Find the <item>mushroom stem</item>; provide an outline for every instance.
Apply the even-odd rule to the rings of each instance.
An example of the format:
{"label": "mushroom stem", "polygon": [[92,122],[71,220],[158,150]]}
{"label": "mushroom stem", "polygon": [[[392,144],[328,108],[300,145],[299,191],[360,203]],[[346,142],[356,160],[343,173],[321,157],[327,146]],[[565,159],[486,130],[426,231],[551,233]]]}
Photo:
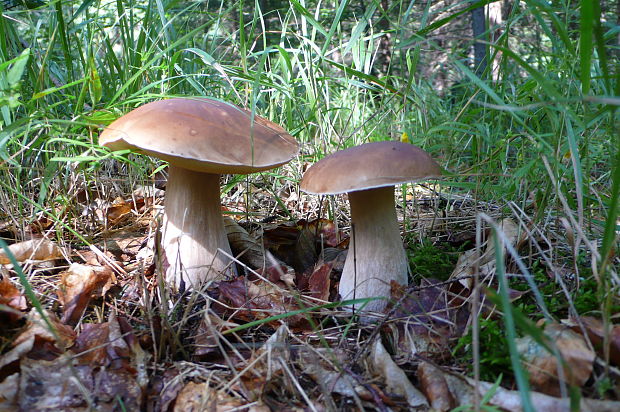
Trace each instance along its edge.
{"label": "mushroom stem", "polygon": [[229,257],[218,251],[218,248],[231,255],[231,251],[223,223],[220,198],[220,175],[198,172],[170,165],[165,200],[165,212],[163,226],[162,244],[168,266],[166,270],[166,282],[180,288],[183,282],[186,288],[197,288],[206,281],[215,279],[223,273],[233,273],[235,268]]}
{"label": "mushroom stem", "polygon": [[[351,241],[339,287],[339,292],[342,299],[354,299],[373,297],[390,297],[390,281],[394,280],[404,286],[408,283],[408,267],[406,255],[400,235],[399,226],[395,209],[394,192],[394,186],[358,191],[348,192],[351,211],[352,228]],[[386,307],[387,299],[370,301],[364,306],[364,310],[380,312]],[[361,304],[353,305],[360,309]]]}

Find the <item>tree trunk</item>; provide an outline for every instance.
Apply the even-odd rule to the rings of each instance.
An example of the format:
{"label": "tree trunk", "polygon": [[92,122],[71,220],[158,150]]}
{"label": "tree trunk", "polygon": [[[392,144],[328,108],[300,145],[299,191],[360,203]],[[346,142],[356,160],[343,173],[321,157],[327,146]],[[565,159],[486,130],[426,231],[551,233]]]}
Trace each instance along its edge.
{"label": "tree trunk", "polygon": [[487,62],[487,49],[486,45],[478,40],[484,41],[487,40],[485,35],[486,29],[485,15],[483,6],[475,9],[471,11],[472,21],[472,27],[474,42],[474,70],[477,75],[481,77],[486,70]]}

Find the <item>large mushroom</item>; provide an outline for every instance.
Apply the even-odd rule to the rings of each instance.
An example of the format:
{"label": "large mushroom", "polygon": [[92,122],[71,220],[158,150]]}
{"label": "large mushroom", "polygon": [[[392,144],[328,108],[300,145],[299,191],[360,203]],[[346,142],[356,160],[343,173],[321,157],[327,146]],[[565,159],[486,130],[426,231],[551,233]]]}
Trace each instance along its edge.
{"label": "large mushroom", "polygon": [[368,311],[380,312],[385,309],[390,293],[390,282],[395,281],[402,285],[408,285],[408,262],[401,238],[395,207],[394,192],[394,185],[438,176],[442,173],[439,165],[423,150],[410,144],[391,141],[384,141],[365,144],[333,153],[310,167],[304,174],[300,187],[303,191],[313,194],[348,194],[351,212],[352,232],[350,245],[339,286],[339,293],[342,299],[381,297],[385,299],[369,301],[363,308]]}
{"label": "large mushroom", "polygon": [[210,99],[173,98],[146,104],[117,119],[104,130],[99,139],[100,144],[113,150],[129,149],[169,161],[169,172],[165,200],[165,211],[162,228],[162,244],[167,264],[166,282],[177,287],[195,288],[205,281],[215,279],[225,273],[234,273],[234,266],[227,255],[231,253],[221,214],[220,189],[220,175],[225,173],[248,174],[273,168],[288,162],[297,154],[299,147],[295,139],[278,125],[230,104]]}

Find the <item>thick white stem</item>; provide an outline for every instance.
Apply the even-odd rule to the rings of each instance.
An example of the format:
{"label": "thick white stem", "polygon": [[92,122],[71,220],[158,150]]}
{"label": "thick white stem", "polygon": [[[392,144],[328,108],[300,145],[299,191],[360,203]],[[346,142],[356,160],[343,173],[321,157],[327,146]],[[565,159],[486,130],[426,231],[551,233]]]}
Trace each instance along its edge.
{"label": "thick white stem", "polygon": [[[391,186],[348,193],[351,211],[352,229],[349,249],[339,286],[339,292],[342,299],[377,297],[390,298],[390,281],[394,280],[404,286],[408,283],[407,270],[408,266],[395,209],[394,194],[394,188]],[[385,307],[388,301],[384,299],[370,302],[365,306],[364,310],[381,312]],[[361,304],[354,307],[360,308]]]}
{"label": "thick white stem", "polygon": [[225,273],[233,273],[234,267],[229,258],[222,253],[218,252],[218,248],[229,254],[231,253],[221,214],[220,189],[220,175],[197,172],[170,165],[165,198],[165,214],[162,239],[163,248],[168,266],[166,273],[166,282],[178,289],[184,281],[185,288],[197,288],[206,281],[213,280]]}

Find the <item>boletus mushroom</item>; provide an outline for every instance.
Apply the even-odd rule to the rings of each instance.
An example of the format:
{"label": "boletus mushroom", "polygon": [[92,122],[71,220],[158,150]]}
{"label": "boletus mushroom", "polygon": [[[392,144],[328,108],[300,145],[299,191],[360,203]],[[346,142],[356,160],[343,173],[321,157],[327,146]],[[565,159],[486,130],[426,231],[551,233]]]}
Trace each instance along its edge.
{"label": "boletus mushroom", "polygon": [[99,139],[100,144],[113,150],[129,149],[165,160],[170,164],[165,197],[165,210],[162,228],[162,246],[167,264],[166,275],[167,283],[176,287],[195,288],[205,281],[215,279],[226,273],[233,274],[235,270],[229,257],[217,251],[220,249],[230,255],[230,248],[222,220],[220,194],[220,175],[225,173],[238,174],[248,174],[273,168],[288,162],[297,154],[299,147],[297,141],[278,125],[258,116],[252,117],[250,112],[218,100],[206,99],[172,98],[143,105],[116,120],[103,131]]}
{"label": "boletus mushroom", "polygon": [[[350,245],[339,286],[339,293],[342,300],[379,297],[384,299],[370,301],[363,307],[365,311],[381,312],[385,309],[390,293],[390,282],[395,281],[402,285],[408,285],[408,262],[401,238],[395,207],[394,192],[394,185],[438,176],[442,173],[439,165],[423,150],[410,144],[391,141],[384,141],[365,144],[333,153],[311,166],[305,173],[301,182],[301,190],[313,194],[327,194],[331,195],[347,193],[350,205],[352,229]],[[351,305],[358,308],[362,305]]]}

